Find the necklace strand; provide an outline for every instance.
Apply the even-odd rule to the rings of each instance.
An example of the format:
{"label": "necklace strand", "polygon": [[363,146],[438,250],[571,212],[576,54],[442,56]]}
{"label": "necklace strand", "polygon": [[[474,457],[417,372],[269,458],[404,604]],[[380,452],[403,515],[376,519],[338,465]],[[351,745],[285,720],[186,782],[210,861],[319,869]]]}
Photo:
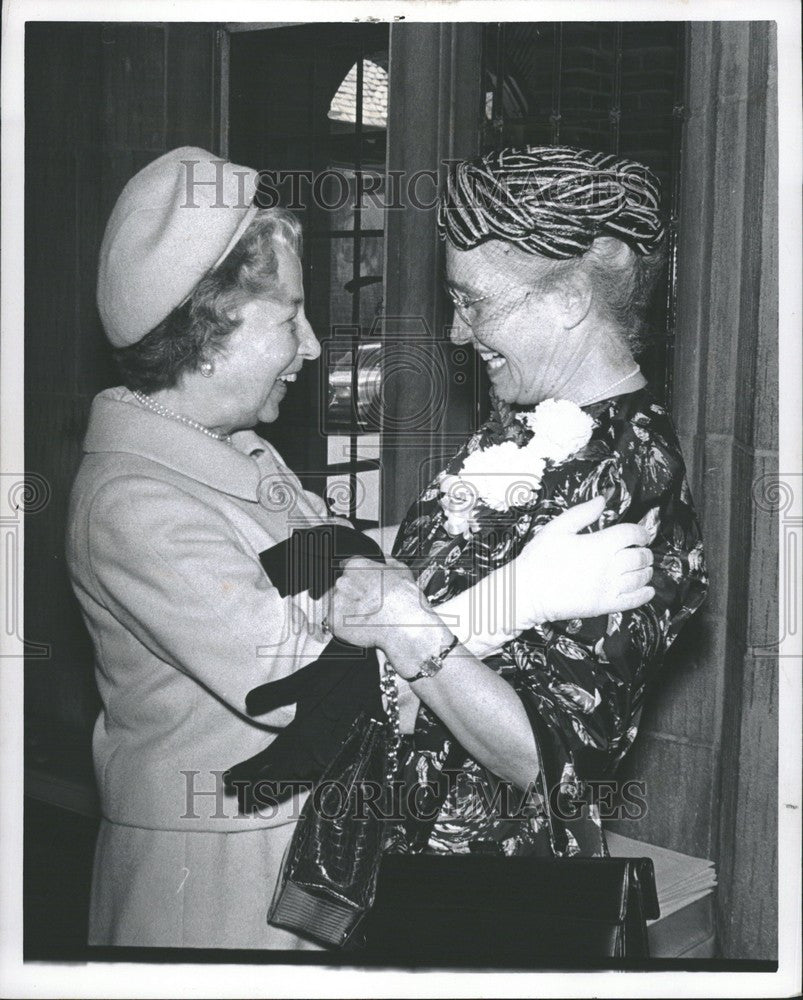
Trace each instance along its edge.
{"label": "necklace strand", "polygon": [[172,410],[138,390],[133,390],[132,393],[138,402],[150,410],[165,418],[172,419],[201,432],[212,439],[231,444],[231,437],[227,434],[220,434],[199,423]]}
{"label": "necklace strand", "polygon": [[[636,367],[630,372],[612,384],[607,386],[601,393],[596,394],[596,397],[602,399],[607,398],[609,392],[640,372],[640,366],[636,364]],[[595,401],[595,399],[593,398],[578,404],[580,406],[586,406]]]}

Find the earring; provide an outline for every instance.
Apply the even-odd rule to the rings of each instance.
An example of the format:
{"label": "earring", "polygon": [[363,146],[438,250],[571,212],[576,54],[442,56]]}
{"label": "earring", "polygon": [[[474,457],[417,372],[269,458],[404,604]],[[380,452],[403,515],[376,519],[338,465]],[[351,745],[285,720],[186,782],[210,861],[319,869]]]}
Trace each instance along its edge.
{"label": "earring", "polygon": [[204,361],[200,366],[200,370],[202,375],[207,378],[211,377],[214,371],[214,367],[212,363],[208,361]]}

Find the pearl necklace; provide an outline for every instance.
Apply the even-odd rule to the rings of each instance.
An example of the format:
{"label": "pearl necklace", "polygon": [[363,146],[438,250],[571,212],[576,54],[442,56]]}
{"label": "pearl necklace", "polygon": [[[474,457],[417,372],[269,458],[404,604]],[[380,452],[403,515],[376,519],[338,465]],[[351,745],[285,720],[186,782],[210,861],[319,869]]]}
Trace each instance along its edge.
{"label": "pearl necklace", "polygon": [[212,439],[223,442],[231,443],[231,436],[227,434],[218,434],[207,427],[189,418],[179,414],[156,401],[149,396],[137,390],[132,390],[132,394],[140,404],[163,417],[175,420],[201,432]]}
{"label": "pearl necklace", "polygon": [[594,397],[586,401],[581,402],[577,405],[582,406],[590,405],[592,402],[607,398],[611,390],[617,387],[632,377],[640,372],[640,366],[638,364],[633,370],[612,384],[607,386],[601,393],[597,393]]}

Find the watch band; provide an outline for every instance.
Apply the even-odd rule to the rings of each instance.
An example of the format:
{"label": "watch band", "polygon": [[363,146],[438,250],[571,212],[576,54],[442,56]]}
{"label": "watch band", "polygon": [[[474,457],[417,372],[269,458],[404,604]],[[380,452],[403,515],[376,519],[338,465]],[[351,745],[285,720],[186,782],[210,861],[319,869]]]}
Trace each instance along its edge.
{"label": "watch band", "polygon": [[442,648],[438,654],[433,654],[424,661],[418,673],[412,677],[406,679],[408,683],[431,677],[440,671],[444,664],[445,657],[455,648],[459,641],[458,637],[454,636],[451,642]]}

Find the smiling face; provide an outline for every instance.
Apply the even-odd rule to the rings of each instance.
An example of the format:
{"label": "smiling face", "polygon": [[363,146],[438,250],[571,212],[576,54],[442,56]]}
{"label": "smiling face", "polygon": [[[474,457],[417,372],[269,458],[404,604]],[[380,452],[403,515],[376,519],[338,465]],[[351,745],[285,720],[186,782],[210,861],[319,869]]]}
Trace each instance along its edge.
{"label": "smiling face", "polygon": [[499,398],[510,403],[534,404],[559,393],[576,369],[577,362],[561,296],[542,282],[537,259],[513,252],[506,254],[500,241],[490,241],[467,251],[458,250],[446,241],[446,281],[451,294],[466,303],[479,300],[454,314],[452,340],[456,343],[471,343],[485,362],[490,380]]}
{"label": "smiling face", "polygon": [[214,357],[214,388],[226,407],[226,429],[251,428],[258,422],[271,422],[277,419],[281,402],[288,390],[287,383],[294,381],[305,360],[311,360],[320,356],[320,346],[305,314],[301,263],[298,256],[287,246],[279,243],[276,247],[278,266],[275,286],[270,298],[252,299],[239,309],[241,322],[225,341],[222,352]]}

